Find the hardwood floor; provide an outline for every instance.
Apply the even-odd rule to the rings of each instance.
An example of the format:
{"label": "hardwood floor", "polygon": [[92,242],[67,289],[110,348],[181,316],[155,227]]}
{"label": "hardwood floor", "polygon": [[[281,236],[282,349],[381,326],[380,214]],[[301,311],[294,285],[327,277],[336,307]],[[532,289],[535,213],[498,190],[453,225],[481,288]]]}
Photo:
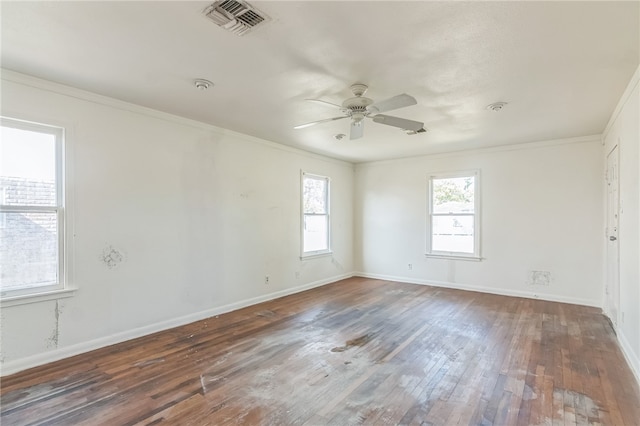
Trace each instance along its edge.
{"label": "hardwood floor", "polygon": [[580,425],[585,424],[640,425],[640,391],[616,343],[612,328],[596,308],[358,278],[354,278],[102,349],[5,377],[1,385],[1,425],[45,424],[130,425],[180,424],[199,425],[251,424],[282,425],[424,424],[431,425]]}

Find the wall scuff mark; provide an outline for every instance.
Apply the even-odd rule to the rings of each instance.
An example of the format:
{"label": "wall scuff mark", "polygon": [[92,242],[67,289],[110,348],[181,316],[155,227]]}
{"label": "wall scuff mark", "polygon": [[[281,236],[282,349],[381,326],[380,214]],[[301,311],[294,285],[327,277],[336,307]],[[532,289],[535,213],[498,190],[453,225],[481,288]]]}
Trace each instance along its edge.
{"label": "wall scuff mark", "polygon": [[60,310],[59,301],[56,300],[55,304],[54,313],[54,328],[51,336],[47,341],[47,348],[54,348],[54,349],[58,348],[59,340],[59,326]]}
{"label": "wall scuff mark", "polygon": [[338,270],[343,271],[345,270],[344,266],[337,260],[335,259],[337,258],[332,257],[331,262]]}
{"label": "wall scuff mark", "polygon": [[539,271],[533,270],[529,271],[527,279],[527,284],[531,286],[549,286],[552,280],[551,276],[551,272],[547,271]]}
{"label": "wall scuff mark", "polygon": [[120,251],[116,249],[110,245],[109,245],[103,249],[100,259],[109,269],[115,269],[119,264],[125,260],[125,255]]}

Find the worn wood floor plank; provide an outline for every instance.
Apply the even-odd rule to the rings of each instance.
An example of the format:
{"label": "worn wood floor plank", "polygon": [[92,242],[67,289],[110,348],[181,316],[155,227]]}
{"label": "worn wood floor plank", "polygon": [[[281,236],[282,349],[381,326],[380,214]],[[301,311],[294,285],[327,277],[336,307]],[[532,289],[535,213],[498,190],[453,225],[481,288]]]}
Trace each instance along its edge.
{"label": "worn wood floor plank", "polygon": [[354,278],[133,340],[5,377],[0,388],[0,420],[3,425],[236,425],[344,425],[361,424],[384,425],[640,425],[640,391],[617,344],[612,328],[597,309],[572,305],[360,278]]}

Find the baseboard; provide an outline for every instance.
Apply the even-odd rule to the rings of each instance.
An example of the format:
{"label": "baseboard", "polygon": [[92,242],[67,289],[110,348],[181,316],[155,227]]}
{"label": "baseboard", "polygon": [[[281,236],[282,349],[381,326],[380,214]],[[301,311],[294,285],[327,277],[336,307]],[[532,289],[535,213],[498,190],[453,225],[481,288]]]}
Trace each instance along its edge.
{"label": "baseboard", "polygon": [[634,352],[630,344],[621,330],[617,329],[616,332],[617,338],[623,354],[635,377],[637,382],[640,387],[640,359],[639,355]]}
{"label": "baseboard", "polygon": [[0,376],[7,376],[31,368],[115,344],[161,331],[188,324],[197,321],[233,311],[246,307],[336,282],[354,276],[352,272],[309,283],[299,286],[251,298],[164,321],[84,342],[4,363],[0,370]]}
{"label": "baseboard", "polygon": [[354,272],[354,276],[384,280],[401,282],[462,290],[517,297],[565,303],[602,308],[600,301],[580,298],[562,296],[545,293],[520,290],[511,290],[492,287],[465,284],[431,280],[419,279],[401,276],[392,276],[359,272]]}

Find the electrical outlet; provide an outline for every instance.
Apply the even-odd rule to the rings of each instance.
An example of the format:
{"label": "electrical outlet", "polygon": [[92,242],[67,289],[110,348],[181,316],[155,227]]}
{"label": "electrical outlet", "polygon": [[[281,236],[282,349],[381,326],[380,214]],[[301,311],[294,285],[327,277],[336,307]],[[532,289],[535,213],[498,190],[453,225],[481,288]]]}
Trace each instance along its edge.
{"label": "electrical outlet", "polygon": [[266,276],[265,277],[265,284],[269,284],[270,277],[268,275]]}
{"label": "electrical outlet", "polygon": [[298,279],[300,278],[300,273],[301,272],[297,271],[295,273],[295,278]]}
{"label": "electrical outlet", "polygon": [[412,270],[412,265],[410,262],[408,265],[408,270]]}

